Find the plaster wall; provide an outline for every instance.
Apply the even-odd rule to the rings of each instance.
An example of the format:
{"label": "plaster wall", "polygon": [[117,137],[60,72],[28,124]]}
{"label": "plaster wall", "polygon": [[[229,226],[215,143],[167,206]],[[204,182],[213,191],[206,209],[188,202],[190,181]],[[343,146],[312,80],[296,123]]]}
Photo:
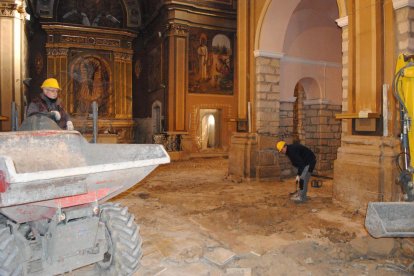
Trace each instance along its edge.
{"label": "plaster wall", "polygon": [[297,83],[303,79],[313,79],[317,85],[305,87],[306,99],[323,99],[328,100],[330,104],[340,105],[342,101],[342,91],[341,87],[342,77],[342,73],[340,64],[326,63],[320,62],[319,64],[308,60],[294,59],[285,58],[287,59],[282,60],[281,73],[281,100],[286,100],[293,97],[295,87]]}

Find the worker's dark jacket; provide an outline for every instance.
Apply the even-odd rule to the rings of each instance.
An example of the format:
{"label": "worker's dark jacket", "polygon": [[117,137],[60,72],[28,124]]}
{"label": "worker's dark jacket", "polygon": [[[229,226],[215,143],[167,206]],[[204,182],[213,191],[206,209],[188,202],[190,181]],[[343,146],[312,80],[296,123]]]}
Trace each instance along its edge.
{"label": "worker's dark jacket", "polygon": [[60,128],[65,129],[66,129],[66,124],[70,119],[69,115],[65,112],[65,110],[61,107],[59,99],[54,100],[50,99],[42,93],[38,97],[34,98],[30,104],[29,105],[27,111],[27,117],[40,113],[42,113],[45,115],[51,111],[59,111],[61,117],[59,121],[56,121]]}
{"label": "worker's dark jacket", "polygon": [[297,168],[298,170],[298,175],[301,175],[304,169],[308,164],[309,166],[309,172],[312,172],[316,164],[316,158],[313,152],[308,148],[298,143],[296,144],[297,143],[288,145],[287,146],[286,154],[290,160],[293,166]]}

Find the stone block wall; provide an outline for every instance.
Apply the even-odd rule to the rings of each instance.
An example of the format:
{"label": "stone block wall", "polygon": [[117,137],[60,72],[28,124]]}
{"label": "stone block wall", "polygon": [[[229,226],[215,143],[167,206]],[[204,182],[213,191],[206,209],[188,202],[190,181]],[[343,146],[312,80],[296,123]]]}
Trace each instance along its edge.
{"label": "stone block wall", "polygon": [[256,82],[256,128],[258,133],[276,134],[279,126],[279,110],[280,88],[279,82],[280,78],[280,61],[278,58],[264,57],[260,56],[256,58],[256,73],[257,77]]}
{"label": "stone block wall", "polygon": [[[280,126],[279,130],[280,136],[280,140],[285,140],[288,144],[293,143],[294,117],[294,102],[280,102]],[[284,177],[295,175],[297,171],[291,164],[289,159],[284,155],[280,155],[279,161],[281,176]]]}
{"label": "stone block wall", "polygon": [[305,119],[304,123],[305,135],[305,140],[304,144],[310,148],[315,154],[317,158],[317,163],[315,169],[315,173],[323,175],[329,175],[333,173],[333,169],[334,161],[337,157],[337,151],[341,143],[341,121],[336,119],[335,118],[335,114],[340,113],[342,108],[340,105],[324,104],[309,104],[305,103],[304,108]]}
{"label": "stone block wall", "polygon": [[413,54],[414,52],[414,8],[409,6],[395,10],[397,30],[396,37],[397,35],[397,41],[398,53]]}
{"label": "stone block wall", "polygon": [[[340,113],[342,106],[329,104],[322,101],[305,101],[303,108],[303,130],[305,138],[301,143],[310,148],[315,154],[317,158],[317,164],[314,173],[325,175],[331,175],[333,172],[334,161],[337,157],[337,152],[341,142],[341,121],[335,119],[335,114]],[[293,142],[293,127],[294,110],[293,112],[294,102],[281,102],[280,107],[280,122],[279,133],[288,144]],[[279,162],[282,176],[290,176],[296,174],[296,169],[292,167],[288,158],[284,156],[280,156]]]}

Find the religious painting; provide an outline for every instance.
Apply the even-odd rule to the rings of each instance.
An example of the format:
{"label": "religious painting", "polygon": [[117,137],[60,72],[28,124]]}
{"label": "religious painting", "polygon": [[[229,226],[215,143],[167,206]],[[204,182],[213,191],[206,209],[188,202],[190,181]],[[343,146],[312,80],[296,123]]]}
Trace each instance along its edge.
{"label": "religious painting", "polygon": [[229,95],[233,94],[234,82],[234,33],[194,28],[190,29],[189,52],[189,92],[203,94],[220,94]]}
{"label": "religious painting", "polygon": [[148,91],[151,92],[155,91],[159,89],[161,85],[161,47],[157,46],[148,53],[147,60],[147,65],[145,69],[147,70],[148,82]]}
{"label": "religious painting", "polygon": [[91,113],[91,106],[93,101],[97,102],[99,109],[99,115],[104,116],[109,115],[109,97],[111,88],[110,87],[111,80],[110,79],[110,65],[103,59],[96,56],[82,56],[74,60],[70,67],[71,77],[72,77],[74,101],[74,111],[78,114],[87,114]]}

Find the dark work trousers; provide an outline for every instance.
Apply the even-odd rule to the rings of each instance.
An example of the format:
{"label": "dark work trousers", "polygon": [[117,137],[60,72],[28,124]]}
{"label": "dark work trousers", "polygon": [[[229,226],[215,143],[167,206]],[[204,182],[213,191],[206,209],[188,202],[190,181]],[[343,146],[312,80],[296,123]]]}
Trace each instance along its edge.
{"label": "dark work trousers", "polygon": [[309,165],[307,165],[303,170],[301,175],[300,176],[299,187],[300,189],[299,194],[302,201],[304,201],[307,199],[306,194],[307,196],[308,185],[309,179],[310,181],[311,174],[309,171]]}

